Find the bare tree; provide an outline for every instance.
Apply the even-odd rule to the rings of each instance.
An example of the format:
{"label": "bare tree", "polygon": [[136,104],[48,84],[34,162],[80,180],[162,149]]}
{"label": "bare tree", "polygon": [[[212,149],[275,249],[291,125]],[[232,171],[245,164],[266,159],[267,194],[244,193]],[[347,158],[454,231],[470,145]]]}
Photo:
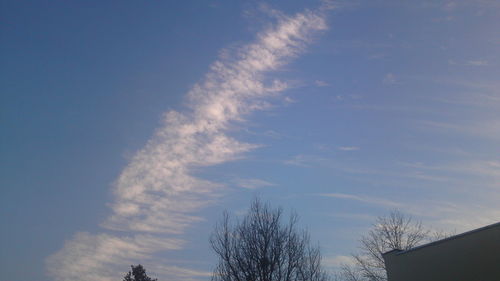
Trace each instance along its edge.
{"label": "bare tree", "polygon": [[430,231],[425,229],[420,221],[416,221],[410,216],[405,215],[398,211],[392,211],[389,215],[378,218],[367,235],[362,236],[360,240],[360,252],[357,254],[353,254],[354,261],[354,265],[344,265],[341,270],[342,279],[346,281],[383,281],[387,280],[386,269],[382,254],[388,251],[395,249],[406,250],[419,245],[432,239],[430,235]]}
{"label": "bare tree", "polygon": [[287,224],[282,223],[283,213],[281,208],[272,209],[269,204],[263,204],[257,198],[252,204],[247,215],[242,220],[232,224],[228,213],[224,213],[222,221],[217,225],[210,239],[211,245],[220,260],[213,273],[212,281],[327,281],[328,277],[321,265],[321,256],[319,248],[310,246],[310,239],[308,233],[297,229],[298,218],[296,214],[291,215]]}

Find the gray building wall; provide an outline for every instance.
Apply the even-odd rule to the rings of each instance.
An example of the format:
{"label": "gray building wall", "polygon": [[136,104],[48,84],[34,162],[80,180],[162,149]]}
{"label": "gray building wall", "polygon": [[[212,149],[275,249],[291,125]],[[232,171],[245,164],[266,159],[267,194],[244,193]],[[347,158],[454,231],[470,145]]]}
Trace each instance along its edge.
{"label": "gray building wall", "polygon": [[500,281],[500,223],[492,225],[458,235],[431,243],[405,251],[394,250],[384,254],[384,257],[389,281]]}

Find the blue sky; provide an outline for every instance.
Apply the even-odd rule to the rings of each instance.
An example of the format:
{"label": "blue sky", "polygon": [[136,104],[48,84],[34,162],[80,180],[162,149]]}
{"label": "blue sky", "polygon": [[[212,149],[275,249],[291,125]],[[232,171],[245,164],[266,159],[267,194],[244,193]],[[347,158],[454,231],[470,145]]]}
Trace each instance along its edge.
{"label": "blue sky", "polygon": [[218,1],[1,1],[2,27],[0,33],[1,129],[0,163],[2,247],[0,254],[1,280],[120,280],[130,265],[140,263],[161,280],[207,280],[216,261],[207,239],[224,209],[240,217],[255,196],[298,213],[302,224],[322,247],[326,265],[333,268],[357,248],[357,239],[377,217],[397,208],[436,229],[459,232],[499,221],[500,215],[500,91],[500,3],[494,0],[420,1],[361,0],[357,1]]}

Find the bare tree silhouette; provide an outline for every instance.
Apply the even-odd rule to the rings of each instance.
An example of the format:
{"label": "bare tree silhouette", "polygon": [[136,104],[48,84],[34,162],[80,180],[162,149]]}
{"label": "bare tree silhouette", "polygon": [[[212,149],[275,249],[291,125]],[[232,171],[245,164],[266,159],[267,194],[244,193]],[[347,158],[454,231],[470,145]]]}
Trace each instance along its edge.
{"label": "bare tree silhouette", "polygon": [[383,281],[387,280],[386,269],[382,254],[388,251],[395,249],[406,250],[427,242],[441,239],[447,236],[445,233],[433,232],[423,227],[422,223],[414,219],[410,216],[404,214],[396,210],[386,216],[378,217],[368,234],[361,237],[360,242],[359,253],[352,255],[354,261],[354,265],[343,265],[338,278],[343,281]]}
{"label": "bare tree silhouette", "polygon": [[306,231],[298,231],[297,226],[298,218],[296,214],[291,215],[287,223],[283,223],[283,212],[281,208],[274,209],[268,204],[262,204],[258,198],[252,203],[248,213],[243,220],[232,224],[229,215],[225,212],[222,220],[215,228],[210,240],[213,249],[220,260],[213,273],[212,281],[326,281],[328,276],[321,266],[321,256],[319,247],[311,247],[309,235]]}

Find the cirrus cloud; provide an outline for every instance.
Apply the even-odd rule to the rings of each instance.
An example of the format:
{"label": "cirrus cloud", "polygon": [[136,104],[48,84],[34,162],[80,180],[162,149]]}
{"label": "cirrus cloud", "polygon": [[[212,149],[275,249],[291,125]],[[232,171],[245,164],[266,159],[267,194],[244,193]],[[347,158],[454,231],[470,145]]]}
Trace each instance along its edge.
{"label": "cirrus cloud", "polygon": [[115,199],[112,205],[112,213],[101,225],[108,230],[121,231],[128,235],[102,233],[98,234],[78,233],[58,252],[47,259],[49,273],[58,281],[94,280],[99,281],[117,280],[125,269],[120,267],[139,259],[151,262],[151,268],[158,268],[159,278],[186,280],[202,276],[206,278],[206,273],[173,266],[163,266],[153,261],[152,257],[162,252],[181,248],[184,242],[171,237],[184,233],[187,227],[201,220],[195,213],[215,200],[222,185],[192,176],[192,169],[219,164],[240,158],[242,154],[257,147],[257,145],[241,142],[228,135],[231,123],[241,121],[250,113],[267,107],[266,98],[274,96],[288,87],[286,83],[268,78],[265,74],[277,69],[302,52],[314,33],[327,28],[322,10],[318,11],[307,11],[291,16],[275,13],[279,23],[258,35],[256,41],[243,47],[232,57],[227,55],[213,64],[203,80],[192,88],[187,95],[188,109],[183,112],[173,111],[165,113],[162,125],[142,149],[138,151],[116,180],[113,188]]}

